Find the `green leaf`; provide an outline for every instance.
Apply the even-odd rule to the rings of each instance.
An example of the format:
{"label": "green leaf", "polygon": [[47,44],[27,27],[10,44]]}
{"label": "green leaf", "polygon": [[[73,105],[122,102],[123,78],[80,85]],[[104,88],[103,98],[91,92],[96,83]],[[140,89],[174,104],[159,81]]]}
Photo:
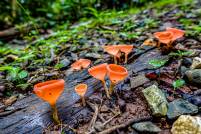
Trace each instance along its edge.
{"label": "green leaf", "polygon": [[18,84],[16,87],[21,89],[24,90],[25,90],[32,84],[26,83],[22,84]]}
{"label": "green leaf", "polygon": [[154,60],[150,60],[149,63],[151,65],[155,68],[158,68],[164,65],[168,60],[164,59],[166,60],[162,59],[164,60],[160,59],[152,59]]}
{"label": "green leaf", "polygon": [[24,70],[23,70],[18,73],[18,77],[21,79],[26,78],[28,76],[28,72]]}
{"label": "green leaf", "polygon": [[65,66],[63,65],[65,64],[59,63],[55,65],[55,69],[59,69]]}
{"label": "green leaf", "polygon": [[185,83],[186,82],[182,79],[177,79],[179,80],[174,81],[172,85],[173,85],[174,89],[182,87]]}

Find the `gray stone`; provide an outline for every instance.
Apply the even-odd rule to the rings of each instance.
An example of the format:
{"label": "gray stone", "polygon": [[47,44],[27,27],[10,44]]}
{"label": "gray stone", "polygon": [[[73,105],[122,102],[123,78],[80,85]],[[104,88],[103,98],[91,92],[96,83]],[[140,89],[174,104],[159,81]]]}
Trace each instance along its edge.
{"label": "gray stone", "polygon": [[187,115],[181,115],[174,123],[171,130],[172,134],[201,134],[201,118],[199,117]]}
{"label": "gray stone", "polygon": [[149,121],[145,121],[147,122],[142,122],[133,124],[132,127],[136,130],[140,132],[144,132],[157,133],[161,131],[161,129],[157,126],[151,122]]}
{"label": "gray stone", "polygon": [[192,104],[185,100],[181,99],[177,99],[177,100],[172,101],[174,102],[169,103],[168,108],[167,117],[170,119],[174,119],[179,116],[183,114],[194,114],[198,112],[198,108],[197,106]]}
{"label": "gray stone", "polygon": [[167,113],[167,105],[168,103],[164,94],[156,85],[151,85],[153,86],[148,87],[142,91],[152,111],[152,114],[155,116],[165,116]]}
{"label": "gray stone", "polygon": [[146,83],[149,82],[149,79],[146,78],[144,74],[140,75],[139,75],[135,77],[131,78],[130,82],[131,80],[131,88],[135,88],[141,86]]}
{"label": "gray stone", "polygon": [[189,70],[185,72],[185,76],[188,78],[189,82],[196,84],[201,84],[201,69],[195,69],[193,70]]}
{"label": "gray stone", "polygon": [[70,65],[70,61],[68,59],[64,59],[61,61],[59,62],[64,66],[61,68],[65,68],[69,66]]}
{"label": "gray stone", "polygon": [[87,58],[100,59],[102,56],[100,54],[96,53],[88,53],[84,56]]}
{"label": "gray stone", "polygon": [[197,57],[196,56],[193,60],[193,62],[190,68],[193,69],[201,69],[201,58]]}

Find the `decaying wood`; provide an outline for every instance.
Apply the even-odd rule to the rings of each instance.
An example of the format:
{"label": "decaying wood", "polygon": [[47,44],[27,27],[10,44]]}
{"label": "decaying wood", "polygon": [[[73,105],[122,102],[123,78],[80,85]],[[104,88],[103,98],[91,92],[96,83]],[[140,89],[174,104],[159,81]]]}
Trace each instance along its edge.
{"label": "decaying wood", "polygon": [[[49,104],[41,100],[33,94],[29,96],[12,104],[15,109],[22,108],[21,110],[18,110],[6,116],[0,118],[0,133],[5,134],[14,134],[37,133],[42,133],[44,129],[54,124],[51,118],[51,110]],[[65,89],[63,93],[57,102],[58,114],[63,124],[67,124],[74,128],[78,123],[79,125],[78,119],[82,119],[92,112],[88,108],[82,107],[76,107],[72,104],[74,104],[80,99],[78,95],[74,92],[74,88],[77,83],[85,82],[88,86],[88,91],[86,96],[90,96],[93,92],[101,89],[102,85],[99,81],[93,78],[89,75],[87,70],[76,72],[71,73],[73,74],[68,74],[65,79],[66,83]],[[146,53],[141,52],[141,56],[138,52],[136,55],[140,56],[132,63],[127,65],[126,67],[130,73],[135,72],[142,72],[148,68],[148,61],[151,59],[156,59],[161,58],[160,51],[155,49],[150,51],[146,50]],[[110,128],[107,132],[111,132],[118,128],[122,128],[133,122],[136,122],[136,120],[132,120],[125,124],[119,125],[115,127]],[[131,57],[136,57],[135,55]],[[105,133],[106,131],[101,132]]]}

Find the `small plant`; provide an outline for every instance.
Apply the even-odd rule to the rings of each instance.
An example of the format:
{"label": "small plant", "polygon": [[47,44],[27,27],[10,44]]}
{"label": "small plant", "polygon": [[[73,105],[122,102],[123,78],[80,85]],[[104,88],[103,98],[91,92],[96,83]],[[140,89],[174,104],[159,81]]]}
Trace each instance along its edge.
{"label": "small plant", "polygon": [[165,63],[169,60],[163,59],[153,59],[149,61],[150,66],[151,64],[156,70],[156,68],[160,68],[160,67],[165,65]]}
{"label": "small plant", "polygon": [[174,89],[176,89],[182,87],[185,83],[186,82],[182,79],[177,79],[179,80],[174,81],[172,85],[173,85]]}
{"label": "small plant", "polygon": [[193,51],[184,51],[178,50],[175,52],[171,52],[169,55],[169,56],[183,58],[181,57],[189,56],[193,54]]}
{"label": "small plant", "polygon": [[8,66],[2,66],[1,68],[0,66],[0,71],[7,71],[8,72],[7,75],[7,79],[17,83],[17,84],[22,83],[23,83],[23,80],[28,76],[28,72],[26,70],[22,70],[18,67]]}
{"label": "small plant", "polygon": [[52,80],[36,84],[35,86],[34,84],[34,89],[33,91],[37,96],[45,101],[47,101],[50,105],[52,109],[53,113],[53,121],[54,119],[55,123],[60,124],[60,122],[58,116],[56,105],[56,102],[59,97],[63,91],[64,89],[65,81],[62,79],[58,80]]}
{"label": "small plant", "polygon": [[172,83],[172,84],[174,88],[174,93],[175,95],[175,90],[181,87],[185,84],[185,81],[183,79],[179,79],[175,81]]}
{"label": "small plant", "polygon": [[75,88],[76,93],[81,97],[83,107],[84,106],[86,106],[86,102],[84,96],[87,90],[87,85],[85,84],[78,84]]}

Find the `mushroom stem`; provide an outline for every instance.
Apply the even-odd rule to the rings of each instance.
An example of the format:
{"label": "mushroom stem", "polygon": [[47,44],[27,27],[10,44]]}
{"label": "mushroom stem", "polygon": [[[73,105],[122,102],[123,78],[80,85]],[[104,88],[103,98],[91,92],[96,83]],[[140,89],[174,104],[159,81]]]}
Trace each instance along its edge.
{"label": "mushroom stem", "polygon": [[115,84],[112,82],[111,82],[109,90],[109,94],[112,94],[114,89]]}
{"label": "mushroom stem", "polygon": [[114,63],[117,64],[117,58],[118,57],[114,56]]}
{"label": "mushroom stem", "polygon": [[127,64],[128,58],[128,54],[125,54],[125,59],[124,63]]}
{"label": "mushroom stem", "polygon": [[60,124],[60,121],[58,117],[58,112],[57,111],[56,104],[55,104],[51,105],[51,106],[53,113],[53,119],[56,124]]}
{"label": "mushroom stem", "polygon": [[110,98],[110,95],[107,87],[106,84],[105,80],[102,80],[103,86],[106,93],[107,98]]}
{"label": "mushroom stem", "polygon": [[84,96],[80,96],[82,101],[82,105],[85,106],[86,106],[86,102]]}

